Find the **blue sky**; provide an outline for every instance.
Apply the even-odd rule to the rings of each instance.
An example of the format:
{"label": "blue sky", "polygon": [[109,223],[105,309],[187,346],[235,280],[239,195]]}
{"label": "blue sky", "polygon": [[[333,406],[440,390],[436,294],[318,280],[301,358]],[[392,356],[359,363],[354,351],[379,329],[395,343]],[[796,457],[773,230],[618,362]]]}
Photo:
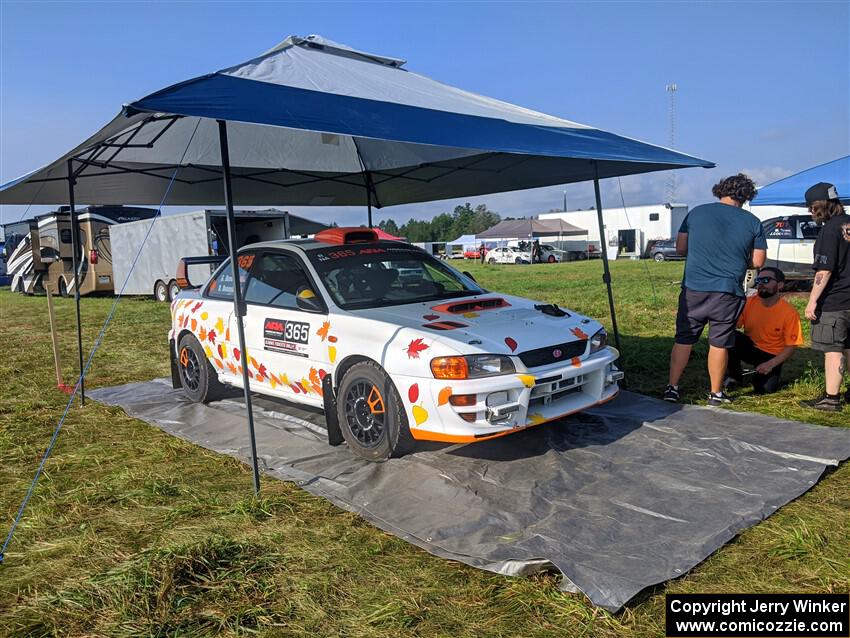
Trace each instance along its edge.
{"label": "blue sky", "polygon": [[[0,2],[0,7],[0,182],[5,182],[58,157],[108,122],[124,103],[181,80],[245,61],[290,35],[316,33],[359,49],[407,59],[407,68],[449,84],[652,143],[668,144],[668,82],[678,82],[676,148],[718,163],[717,170],[691,169],[677,172],[678,199],[693,206],[710,198],[710,186],[721,177],[744,169],[762,184],[850,152],[850,2],[628,2],[370,3],[178,2]],[[526,215],[561,207],[563,187],[554,187],[469,199],[473,204],[484,203],[503,215]],[[621,179],[627,206],[663,201],[665,174]],[[427,218],[455,207],[457,200],[382,209],[375,218]],[[314,218],[359,224],[365,218],[362,209],[299,209]],[[590,184],[566,186],[569,208],[592,205]],[[603,183],[603,205],[621,206],[617,179]],[[18,219],[27,207],[0,206],[3,224]]]}

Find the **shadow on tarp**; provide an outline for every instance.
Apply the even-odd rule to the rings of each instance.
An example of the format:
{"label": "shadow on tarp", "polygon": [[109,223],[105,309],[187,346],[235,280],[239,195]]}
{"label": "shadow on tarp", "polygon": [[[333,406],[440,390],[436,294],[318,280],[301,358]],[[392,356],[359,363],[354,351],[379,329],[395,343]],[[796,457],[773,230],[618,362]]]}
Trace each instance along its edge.
{"label": "shadow on tarp", "polygon": [[[520,575],[553,569],[563,573],[562,590],[584,592],[593,603],[615,612],[645,588],[682,575],[735,536],[811,488],[827,468],[850,457],[850,431],[702,407],[671,405],[645,396],[624,392],[614,401],[581,414],[504,437],[469,445],[425,445],[403,458],[377,464],[359,460],[343,446],[331,447],[326,443],[323,412],[257,396],[254,403],[259,460],[265,474],[289,480],[433,554],[506,575]],[[173,435],[246,461],[250,450],[241,394],[207,405],[192,404],[165,379],[90,391],[92,399],[117,406]]]}

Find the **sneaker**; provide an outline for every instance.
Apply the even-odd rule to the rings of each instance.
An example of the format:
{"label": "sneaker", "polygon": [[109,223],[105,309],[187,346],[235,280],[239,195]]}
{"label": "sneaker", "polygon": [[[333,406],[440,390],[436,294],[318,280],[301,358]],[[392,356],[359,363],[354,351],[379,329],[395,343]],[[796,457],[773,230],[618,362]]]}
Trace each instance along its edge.
{"label": "sneaker", "polygon": [[817,399],[800,401],[801,406],[822,411],[837,412],[841,410],[840,400],[838,394],[834,398],[825,394]]}
{"label": "sneaker", "polygon": [[727,396],[725,392],[722,391],[718,393],[710,393],[708,398],[707,405],[711,407],[718,407],[727,404],[732,403],[732,400]]}
{"label": "sneaker", "polygon": [[666,401],[675,403],[679,401],[680,395],[678,389],[672,385],[667,385],[662,398]]}

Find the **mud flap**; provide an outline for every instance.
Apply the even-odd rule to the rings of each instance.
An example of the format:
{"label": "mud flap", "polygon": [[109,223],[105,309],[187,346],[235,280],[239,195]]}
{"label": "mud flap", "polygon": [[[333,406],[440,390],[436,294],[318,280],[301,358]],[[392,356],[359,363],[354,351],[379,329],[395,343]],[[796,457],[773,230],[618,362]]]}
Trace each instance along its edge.
{"label": "mud flap", "polygon": [[343,443],[344,441],[339,424],[334,391],[331,374],[326,374],[322,380],[322,386],[324,408],[327,430],[328,443],[332,446],[337,446]]}
{"label": "mud flap", "polygon": [[175,352],[175,345],[174,340],[170,340],[169,343],[170,363],[171,371],[171,377],[172,387],[175,389],[182,389],[182,384],[181,380]]}

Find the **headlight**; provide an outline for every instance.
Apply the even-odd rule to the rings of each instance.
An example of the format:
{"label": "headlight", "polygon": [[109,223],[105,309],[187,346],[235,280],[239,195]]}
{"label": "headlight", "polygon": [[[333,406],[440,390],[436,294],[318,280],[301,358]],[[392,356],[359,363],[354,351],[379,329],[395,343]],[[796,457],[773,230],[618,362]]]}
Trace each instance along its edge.
{"label": "headlight", "polygon": [[597,352],[607,347],[608,343],[606,330],[602,328],[594,334],[591,340],[591,345],[590,354]]}
{"label": "headlight", "polygon": [[514,373],[516,370],[512,360],[506,356],[489,354],[475,355],[444,357],[439,357],[432,360],[430,366],[434,377],[440,379],[456,379],[454,380],[480,378]]}

